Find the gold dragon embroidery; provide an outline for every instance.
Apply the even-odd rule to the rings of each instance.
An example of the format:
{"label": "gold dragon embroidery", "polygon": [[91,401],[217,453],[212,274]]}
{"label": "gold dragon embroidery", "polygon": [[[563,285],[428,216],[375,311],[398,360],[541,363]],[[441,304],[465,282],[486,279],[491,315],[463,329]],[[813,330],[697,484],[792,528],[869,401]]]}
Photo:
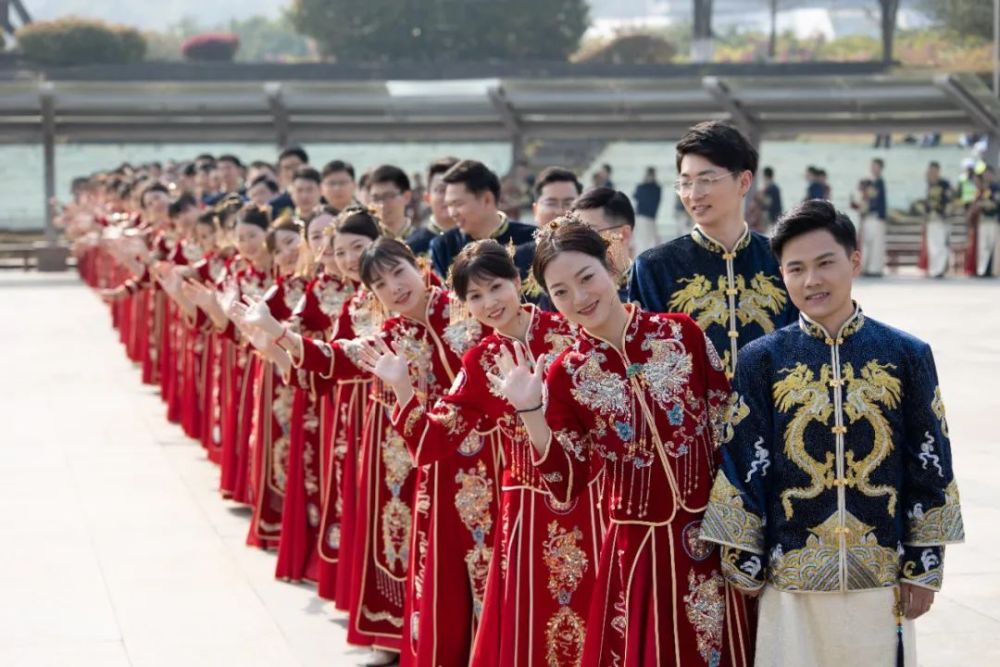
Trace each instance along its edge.
{"label": "gold dragon embroidery", "polygon": [[[712,324],[728,327],[727,276],[719,276],[716,289],[712,289],[712,283],[706,276],[697,275],[689,279],[679,279],[687,285],[673,294],[669,304],[669,310],[692,315],[703,330]],[[779,314],[786,304],[787,296],[784,291],[772,282],[777,279],[758,272],[751,280],[748,288],[744,275],[736,275],[733,287],[737,290],[736,315],[741,327],[755,322],[765,334],[774,331],[773,316]]]}
{"label": "gold dragon embroidery", "polygon": [[[792,499],[812,499],[835,485],[835,454],[827,451],[824,462],[817,461],[806,450],[804,435],[807,426],[814,421],[827,426],[834,409],[828,390],[832,376],[830,365],[822,364],[817,380],[812,371],[802,363],[791,369],[783,369],[788,374],[774,385],[773,392],[778,409],[786,413],[799,406],[785,428],[785,455],[810,477],[810,486],[788,488],[780,495],[787,520],[793,517]],[[850,362],[843,365],[842,382],[847,387],[843,410],[852,424],[862,419],[868,422],[873,431],[873,447],[866,456],[856,462],[854,452],[845,453],[846,478],[843,483],[871,497],[887,495],[889,515],[895,514],[896,491],[888,485],[871,486],[870,476],[893,450],[892,430],[880,407],[894,408],[898,406],[901,388],[899,380],[888,373],[886,369],[895,368],[890,364],[880,364],[874,360],[867,363],[857,377]]]}

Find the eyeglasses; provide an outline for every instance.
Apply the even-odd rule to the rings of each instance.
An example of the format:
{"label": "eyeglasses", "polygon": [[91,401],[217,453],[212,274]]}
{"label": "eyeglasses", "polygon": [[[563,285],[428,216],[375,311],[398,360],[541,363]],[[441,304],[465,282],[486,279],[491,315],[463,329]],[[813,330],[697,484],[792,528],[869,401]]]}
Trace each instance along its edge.
{"label": "eyeglasses", "polygon": [[538,201],[539,205],[546,208],[559,208],[565,210],[569,209],[572,205],[576,198],[574,197],[561,200],[553,198],[545,198]]}
{"label": "eyeglasses", "polygon": [[389,193],[383,193],[369,196],[369,201],[374,204],[382,204],[392,200],[396,198],[402,194],[399,192],[393,192]]}
{"label": "eyeglasses", "polygon": [[734,172],[726,172],[722,174],[713,176],[700,176],[691,180],[681,180],[675,181],[674,186],[675,191],[682,196],[692,192],[697,188],[698,191],[708,191],[713,187],[715,183],[725,178],[734,174]]}

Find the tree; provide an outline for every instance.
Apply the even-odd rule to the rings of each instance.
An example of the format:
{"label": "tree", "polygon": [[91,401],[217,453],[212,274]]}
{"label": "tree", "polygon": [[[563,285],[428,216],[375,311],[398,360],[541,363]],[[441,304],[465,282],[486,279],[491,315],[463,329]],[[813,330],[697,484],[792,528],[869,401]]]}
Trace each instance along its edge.
{"label": "tree", "polygon": [[501,3],[482,0],[369,0],[362,4],[351,0],[295,0],[287,15],[292,25],[302,34],[313,38],[324,55],[342,62],[424,62],[506,60],[564,60],[575,51],[589,23],[589,15],[586,0],[507,0]]}
{"label": "tree", "polygon": [[949,29],[959,34],[980,37],[986,40],[993,40],[993,4],[987,0],[924,0],[925,6],[931,14]]}
{"label": "tree", "polygon": [[713,57],[713,33],[711,25],[712,18],[713,0],[693,0],[694,19],[693,24],[693,32],[691,48],[691,59],[695,62],[710,62]]}
{"label": "tree", "polygon": [[898,11],[900,0],[879,0],[880,10],[880,22],[882,45],[882,62],[887,65],[893,62],[894,39],[895,35]]}

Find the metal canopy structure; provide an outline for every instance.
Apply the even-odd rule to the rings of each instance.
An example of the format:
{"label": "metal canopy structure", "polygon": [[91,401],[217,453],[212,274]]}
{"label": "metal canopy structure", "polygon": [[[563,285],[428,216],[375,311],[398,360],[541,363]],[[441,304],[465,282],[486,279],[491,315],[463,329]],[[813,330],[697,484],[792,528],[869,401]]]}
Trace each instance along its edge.
{"label": "metal canopy structure", "polygon": [[825,133],[972,131],[1000,134],[1000,103],[980,78],[969,75],[878,75],[593,79],[489,79],[433,81],[147,82],[51,81],[0,81],[0,143],[43,143],[47,140],[77,143],[216,142],[287,143],[373,141],[520,141],[552,139],[667,140],[678,137],[690,124],[709,119],[731,119],[756,138],[802,132]]}
{"label": "metal canopy structure", "polygon": [[[1000,142],[1000,102],[981,79],[971,75],[927,74],[824,74],[807,76],[800,72],[781,75],[634,77],[623,78],[575,77],[498,78],[439,80],[300,80],[279,82],[182,80],[130,81],[17,79],[0,81],[0,144],[41,144],[44,154],[46,207],[55,193],[55,148],[58,143],[183,143],[226,142],[278,144],[329,142],[509,141],[517,158],[528,140],[671,140],[696,122],[726,118],[741,127],[755,144],[769,136],[803,133],[841,133],[975,131],[990,135],[994,154]],[[55,231],[47,220],[48,243],[55,244]]]}

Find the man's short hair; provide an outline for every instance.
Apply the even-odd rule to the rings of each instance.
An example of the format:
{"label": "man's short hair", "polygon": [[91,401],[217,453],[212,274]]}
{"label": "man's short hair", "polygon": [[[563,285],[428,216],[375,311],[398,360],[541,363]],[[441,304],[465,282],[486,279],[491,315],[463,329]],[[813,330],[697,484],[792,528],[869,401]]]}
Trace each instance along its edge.
{"label": "man's short hair", "polygon": [[772,167],[768,166],[763,169],[762,172],[764,177],[769,179],[773,179],[774,175],[774,171]]}
{"label": "man's short hair", "polygon": [[884,160],[880,158],[873,158],[871,163],[877,164],[880,168],[884,168]]}
{"label": "man's short hair", "polygon": [[542,190],[548,184],[559,182],[568,182],[573,184],[578,195],[582,193],[583,187],[576,175],[571,171],[562,167],[552,166],[544,169],[538,174],[534,184],[534,193],[536,199],[540,198]]}
{"label": "man's short hair", "polygon": [[494,195],[494,199],[499,201],[500,195],[500,181],[497,175],[481,162],[467,159],[459,161],[443,175],[443,181],[448,184],[464,184],[468,191],[477,196],[488,191]]}
{"label": "man's short hair", "polygon": [[432,179],[436,176],[447,173],[453,166],[459,162],[458,158],[451,156],[444,156],[436,159],[430,163],[427,170],[426,183],[429,185]]}
{"label": "man's short hair", "polygon": [[299,180],[301,179],[313,181],[318,185],[321,183],[321,177],[319,172],[314,167],[304,166],[296,170],[293,180]]}
{"label": "man's short hair", "polygon": [[218,157],[216,161],[219,162],[228,162],[240,169],[243,169],[244,166],[241,160],[236,155],[230,154],[225,154]]}
{"label": "man's short hair", "polygon": [[324,178],[331,174],[345,172],[349,175],[353,182],[355,179],[355,170],[352,164],[341,160],[332,160],[323,167],[321,175]]}
{"label": "man's short hair", "polygon": [[770,242],[772,252],[780,262],[783,249],[788,242],[797,237],[816,230],[827,230],[849,255],[857,249],[857,236],[854,224],[846,214],[837,210],[830,201],[814,199],[800,203],[779,219],[775,225]]}
{"label": "man's short hair", "polygon": [[758,166],[758,152],[745,135],[732,125],[719,121],[707,121],[691,127],[676,144],[676,166],[679,173],[683,157],[690,154],[701,156],[713,164],[722,167],[735,174],[748,171],[754,176]]}
{"label": "man's short hair", "polygon": [[280,190],[279,184],[268,174],[260,174],[248,185],[248,190],[262,184],[266,186],[273,194],[278,194]]}
{"label": "man's short hair", "polygon": [[280,163],[284,158],[295,156],[305,164],[309,164],[308,154],[302,147],[296,146],[293,146],[283,149],[279,154],[277,162]]}
{"label": "man's short hair", "polygon": [[385,164],[377,167],[370,173],[368,184],[368,188],[377,183],[392,183],[398,188],[400,192],[408,192],[412,189],[409,177],[402,169],[394,165]]}
{"label": "man's short hair", "polygon": [[635,224],[635,213],[631,202],[627,195],[620,191],[604,187],[597,187],[586,191],[575,200],[571,208],[572,211],[583,210],[601,209],[605,218],[615,225],[627,225],[634,228]]}

